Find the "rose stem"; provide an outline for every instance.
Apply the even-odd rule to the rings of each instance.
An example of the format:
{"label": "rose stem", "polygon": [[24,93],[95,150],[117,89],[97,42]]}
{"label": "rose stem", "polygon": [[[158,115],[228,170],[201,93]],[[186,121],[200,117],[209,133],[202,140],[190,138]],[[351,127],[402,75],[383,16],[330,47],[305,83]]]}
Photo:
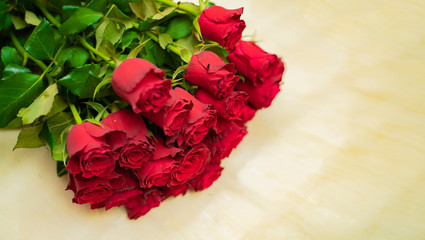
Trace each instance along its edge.
{"label": "rose stem", "polygon": [[74,104],[70,103],[69,104],[70,108],[74,118],[77,124],[81,124],[83,122]]}
{"label": "rose stem", "polygon": [[38,0],[37,0],[33,2],[35,3],[35,4],[41,11],[51,23],[52,23],[57,27],[59,27],[61,25],[60,22],[57,21],[48,11]]}
{"label": "rose stem", "polygon": [[195,16],[199,16],[201,13],[200,11],[189,6],[178,3],[172,2],[174,1],[166,0],[157,0],[155,1],[160,2],[164,4],[169,6],[176,7],[189,13],[190,13]]}
{"label": "rose stem", "polygon": [[101,58],[111,64],[116,65],[116,63],[110,58],[101,52],[97,50],[93,47],[83,38],[79,38],[80,43],[87,49]]}
{"label": "rose stem", "polygon": [[[35,58],[28,53],[19,42],[13,32],[10,32],[10,35],[12,42],[18,51],[22,56],[24,59],[28,58],[32,60],[35,63],[45,72],[48,68],[42,61]],[[47,80],[48,78],[49,83],[53,83],[53,79],[48,75],[46,75]]]}
{"label": "rose stem", "polygon": [[[168,49],[176,54],[180,56],[181,54],[180,50],[176,47],[170,44],[168,44],[167,46],[167,50]],[[147,31],[145,32],[147,36],[148,36],[156,42],[159,43],[159,41],[158,37],[154,34],[151,32]]]}

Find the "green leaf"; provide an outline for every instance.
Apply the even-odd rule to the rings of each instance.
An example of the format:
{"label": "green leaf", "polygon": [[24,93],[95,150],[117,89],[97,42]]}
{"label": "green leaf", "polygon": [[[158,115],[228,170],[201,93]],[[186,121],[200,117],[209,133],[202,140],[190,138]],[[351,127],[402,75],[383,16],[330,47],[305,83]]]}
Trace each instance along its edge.
{"label": "green leaf", "polygon": [[130,30],[131,31],[126,31],[123,35],[121,45],[122,43],[122,49],[124,49],[128,47],[134,40],[134,39],[138,39],[138,37],[139,37],[137,32]]}
{"label": "green leaf", "polygon": [[72,16],[75,12],[75,11],[79,9],[81,7],[74,5],[64,5],[62,8],[62,21],[64,22]]}
{"label": "green leaf", "polygon": [[38,26],[41,22],[41,21],[37,16],[37,15],[32,12],[27,10],[26,12],[25,10],[25,18],[24,18],[26,23],[31,25]]}
{"label": "green leaf", "polygon": [[67,75],[58,81],[58,83],[67,88],[74,94],[82,98],[91,98],[97,85],[98,85],[101,79],[97,77],[100,67],[98,64],[90,64],[77,68],[72,71]]}
{"label": "green leaf", "polygon": [[151,39],[149,37],[148,39],[132,50],[129,54],[127,58],[136,58],[140,52]]}
{"label": "green leaf", "polygon": [[112,6],[105,17],[107,19],[116,21],[117,23],[121,23],[126,26],[124,27],[126,28],[131,28],[132,26],[132,19],[123,13],[116,5],[112,5]]}
{"label": "green leaf", "polygon": [[158,37],[160,46],[164,49],[166,49],[167,45],[173,42],[173,36],[172,38],[171,34],[167,33],[162,33],[161,35],[160,33]]}
{"label": "green leaf", "polygon": [[65,112],[60,112],[52,117],[48,119],[48,120],[44,126],[43,135],[44,138],[48,144],[51,152],[52,158],[57,161],[63,161],[65,156],[66,144],[66,136],[68,133],[74,122],[73,118],[71,113]]}
{"label": "green leaf", "polygon": [[56,31],[51,26],[49,22],[44,19],[36,28],[35,28],[23,47],[32,55],[32,56],[40,60],[52,60],[54,56],[55,45],[56,45],[54,36]]}
{"label": "green leaf", "polygon": [[59,28],[59,33],[66,35],[73,34],[81,32],[91,25],[98,22],[103,16],[103,14],[92,10],[88,8],[79,8],[72,14],[70,18],[65,21]]}
{"label": "green leaf", "polygon": [[56,59],[59,64],[64,64],[62,63],[68,62],[71,67],[76,68],[80,67],[86,63],[90,56],[88,52],[84,49],[79,47],[70,47],[63,50],[59,53]]}
{"label": "green leaf", "polygon": [[150,17],[156,14],[157,12],[157,10],[155,4],[153,0],[139,0],[136,2],[129,3],[129,5],[133,13],[138,17],[143,20],[145,20]]}
{"label": "green leaf", "polygon": [[107,4],[108,4],[108,0],[93,0],[89,2],[86,7],[93,10],[93,11],[100,12],[105,12]]}
{"label": "green leaf", "polygon": [[11,18],[8,12],[7,6],[2,0],[0,3],[0,31],[6,30],[10,28],[11,24]]}
{"label": "green leaf", "polygon": [[11,121],[9,123],[6,127],[3,128],[5,129],[15,129],[22,128],[23,126],[21,118],[15,117],[17,118],[15,118]]}
{"label": "green leaf", "polygon": [[15,48],[7,46],[6,46],[1,49],[1,57],[2,61],[6,67],[9,64],[16,64],[21,65],[23,60],[21,56]]}
{"label": "green leaf", "polygon": [[15,29],[18,30],[24,29],[27,25],[27,24],[24,20],[19,17],[14,15],[10,15],[12,23],[13,24]]}
{"label": "green leaf", "polygon": [[42,93],[45,88],[42,79],[37,75],[26,73],[17,73],[7,77],[0,81],[0,116],[2,116],[0,119],[0,128],[6,126],[16,115],[21,108],[26,107],[32,103],[34,99]]}
{"label": "green leaf", "polygon": [[58,89],[56,84],[52,84],[47,88],[45,90],[41,95],[37,97],[33,103],[27,108],[22,108],[19,112],[17,116],[22,117],[22,121],[24,125],[27,125],[32,123],[37,119],[42,116],[47,115],[50,111],[52,107],[54,100],[55,97],[58,93]]}
{"label": "green leaf", "polygon": [[96,30],[96,49],[100,49],[99,48],[104,40],[108,40],[113,44],[117,43],[120,40],[123,33],[125,29],[125,26],[121,23],[114,21],[106,19],[99,26]]}
{"label": "green leaf", "polygon": [[39,125],[24,127],[19,134],[17,142],[13,149],[14,150],[20,148],[36,148],[41,147],[45,145],[44,140],[40,139],[39,135],[43,128],[43,124],[39,124]]}
{"label": "green leaf", "polygon": [[61,177],[67,174],[67,170],[65,165],[64,162],[65,161],[57,161],[57,166],[56,168],[57,172],[57,176],[60,177]]}
{"label": "green leaf", "polygon": [[54,98],[54,100],[50,111],[47,115],[47,117],[50,117],[56,114],[65,110],[69,106],[67,102],[62,96],[58,95],[57,94]]}
{"label": "green leaf", "polygon": [[145,46],[139,54],[140,57],[145,59],[152,63],[153,64],[159,67],[163,65],[166,60],[167,56],[166,52],[160,47],[160,45],[153,41],[148,41],[145,45]]}
{"label": "green leaf", "polygon": [[187,36],[192,33],[192,20],[189,18],[185,16],[180,16],[172,19],[169,24],[168,24],[165,32],[171,34],[171,35],[174,39],[179,39]]}
{"label": "green leaf", "polygon": [[181,58],[184,62],[189,63],[192,56],[191,52],[188,49],[184,48],[180,50],[180,54]]}
{"label": "green leaf", "polygon": [[7,77],[14,74],[19,73],[31,73],[31,72],[28,68],[22,67],[23,66],[17,64],[11,63],[12,64],[8,64],[5,68],[3,74],[4,77]]}
{"label": "green leaf", "polygon": [[111,84],[112,75],[108,75],[106,76],[105,76],[103,80],[97,85],[93,94],[93,99],[94,99],[102,87],[106,86]]}
{"label": "green leaf", "polygon": [[162,19],[166,17],[176,10],[176,7],[169,7],[165,8],[162,12],[159,12],[152,16],[153,21],[154,20],[158,20]]}
{"label": "green leaf", "polygon": [[176,41],[175,40],[175,45],[179,47],[180,48],[186,48],[192,52],[194,51],[195,47],[195,46],[199,45],[200,42],[198,41],[194,35],[191,34],[186,37],[182,38],[181,38]]}
{"label": "green leaf", "polygon": [[183,65],[177,68],[173,74],[172,78],[173,80],[176,79],[177,76],[181,73],[185,72],[187,70],[187,66],[189,65],[186,64],[184,65]]}

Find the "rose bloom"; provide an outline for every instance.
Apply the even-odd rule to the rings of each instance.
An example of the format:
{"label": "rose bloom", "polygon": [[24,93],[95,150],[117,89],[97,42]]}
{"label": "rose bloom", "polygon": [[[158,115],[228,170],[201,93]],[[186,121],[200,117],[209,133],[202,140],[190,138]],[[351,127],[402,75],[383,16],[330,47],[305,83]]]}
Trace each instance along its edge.
{"label": "rose bloom", "polygon": [[194,96],[203,103],[213,105],[217,111],[217,115],[225,119],[230,120],[242,120],[245,111],[249,111],[247,107],[247,103],[248,95],[244,92],[236,91],[231,93],[230,95],[223,99],[218,99],[213,96],[205,90],[201,88],[198,88]]}
{"label": "rose bloom", "polygon": [[210,129],[216,125],[216,112],[211,105],[205,104],[196,99],[195,97],[183,89],[181,88],[175,88],[174,91],[182,98],[190,100],[193,104],[193,108],[188,115],[186,120],[183,123],[181,132],[177,139],[177,144],[180,146],[189,146],[197,144],[204,138]]}
{"label": "rose bloom", "polygon": [[110,145],[108,144],[105,135],[106,133],[102,127],[89,122],[85,122],[73,126],[68,135],[66,144],[69,156],[67,168],[71,174],[75,174],[82,173],[82,177],[89,178],[93,176],[104,177],[108,177],[114,170],[116,161],[118,157],[112,150]]}
{"label": "rose bloom", "polygon": [[74,197],[72,201],[75,203],[82,204],[88,203],[92,205],[92,208],[98,208],[99,206],[103,206],[103,202],[109,197],[113,194],[114,189],[122,187],[124,181],[119,175],[115,175],[110,179],[98,177],[86,178],[82,177],[81,174],[73,174],[69,173],[68,176],[69,180],[66,190],[72,190],[74,193]]}
{"label": "rose bloom", "polygon": [[177,196],[181,194],[184,195],[187,191],[189,187],[189,183],[187,183],[183,184],[174,186],[169,186],[161,187],[160,189],[164,194],[165,198],[167,198],[170,196],[176,197]]}
{"label": "rose bloom", "polygon": [[171,81],[164,79],[164,72],[145,59],[133,58],[124,60],[114,71],[112,77],[112,86],[114,90],[122,99],[130,104],[135,113],[147,112],[149,111],[158,112],[164,105],[170,97]]}
{"label": "rose bloom", "polygon": [[205,189],[212,185],[212,183],[220,177],[222,170],[224,169],[217,164],[211,163],[206,166],[204,171],[199,175],[192,180],[190,184],[192,188],[196,191],[200,191]]}
{"label": "rose bloom", "polygon": [[188,148],[184,154],[178,159],[179,163],[173,170],[171,174],[171,181],[169,182],[169,186],[175,186],[184,184],[188,181],[202,172],[207,164],[209,163],[210,159],[210,151],[205,144],[200,143],[200,144]]}
{"label": "rose bloom", "polygon": [[233,64],[228,64],[224,63],[222,59],[214,53],[209,51],[204,51],[198,54],[193,55],[188,65],[184,78],[190,82],[210,92],[216,98],[221,99],[229,95],[233,90],[235,86],[239,79],[239,76],[236,75],[236,70]]}
{"label": "rose bloom", "polygon": [[116,172],[124,179],[124,183],[123,184],[120,188],[114,189],[114,190],[111,196],[106,199],[103,204],[104,205],[106,210],[107,210],[113,207],[118,207],[124,204],[127,200],[128,199],[132,197],[143,193],[142,189],[139,186],[137,179],[131,171],[126,170],[122,168],[116,168]]}
{"label": "rose bloom", "polygon": [[274,54],[270,54],[266,52],[254,43],[241,40],[236,46],[234,50],[226,57],[230,62],[234,64],[238,72],[245,76],[247,80],[246,81],[251,83],[254,86],[265,84],[270,84],[281,81],[284,69],[284,65],[282,61]]}
{"label": "rose bloom", "polygon": [[235,89],[246,92],[249,96],[248,101],[251,106],[255,109],[265,108],[269,107],[277,94],[280,90],[280,83],[278,82],[269,82],[255,86],[250,82],[247,81],[243,82],[239,82]]}
{"label": "rose bloom", "polygon": [[110,114],[106,118],[101,121],[101,123],[107,133],[106,136],[109,144],[120,153],[119,162],[120,166],[131,168],[138,168],[152,157],[155,147],[152,138],[149,136],[148,131],[142,117],[133,113],[130,111],[124,109]]}
{"label": "rose bloom", "polygon": [[164,107],[159,111],[155,113],[153,112],[149,112],[143,113],[144,116],[158,126],[163,130],[165,135],[176,139],[181,130],[183,123],[187,118],[190,111],[193,107],[193,104],[191,100],[183,97],[174,90],[171,90],[170,93],[171,97],[166,103]]}
{"label": "rose bloom", "polygon": [[217,164],[221,163],[221,160],[229,156],[232,150],[237,147],[247,133],[246,126],[238,124],[237,122],[229,121],[224,120],[226,119],[219,118],[217,125],[218,132],[210,131],[206,138],[202,142],[207,145],[211,152],[211,162]]}
{"label": "rose bloom", "polygon": [[239,19],[243,12],[243,8],[233,10],[229,10],[222,7],[213,5],[204,10],[200,16],[198,21],[203,38],[209,40],[214,41],[218,43],[229,51],[233,49],[236,43],[241,39],[242,33],[246,26],[244,21]]}
{"label": "rose bloom", "polygon": [[128,216],[131,219],[136,219],[144,215],[151,209],[160,205],[160,201],[161,203],[164,199],[164,196],[162,192],[156,188],[155,187],[147,189],[143,189],[143,193],[137,195],[130,198],[125,202],[125,206],[127,210]]}

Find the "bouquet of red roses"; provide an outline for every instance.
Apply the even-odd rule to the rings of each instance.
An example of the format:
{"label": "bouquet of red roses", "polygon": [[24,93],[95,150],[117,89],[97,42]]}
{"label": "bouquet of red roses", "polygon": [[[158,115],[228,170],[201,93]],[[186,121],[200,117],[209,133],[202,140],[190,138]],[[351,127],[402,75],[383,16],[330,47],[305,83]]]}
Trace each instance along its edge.
{"label": "bouquet of red roses", "polygon": [[93,0],[87,1],[63,0],[10,1],[0,2],[0,31],[2,38],[0,73],[0,128],[22,128],[15,148],[30,148],[47,146],[57,164],[58,176],[69,174],[68,189],[74,192],[73,202],[80,204],[88,203],[93,208],[108,208],[124,205],[130,218],[139,218],[168,197],[186,193],[188,189],[199,191],[208,187],[222,174],[221,160],[227,157],[247,133],[245,123],[254,117],[256,110],[268,107],[279,90],[284,67],[282,62],[276,55],[265,52],[253,42],[240,40],[246,23],[241,19],[242,9],[229,10],[203,0],[197,5],[190,3],[176,3],[169,0]]}

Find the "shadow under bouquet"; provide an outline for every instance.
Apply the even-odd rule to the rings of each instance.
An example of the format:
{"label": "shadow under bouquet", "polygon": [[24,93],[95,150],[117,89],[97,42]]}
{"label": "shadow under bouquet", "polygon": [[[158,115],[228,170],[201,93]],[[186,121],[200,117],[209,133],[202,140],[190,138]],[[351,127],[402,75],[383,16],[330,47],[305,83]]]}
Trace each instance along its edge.
{"label": "shadow under bouquet", "polygon": [[167,0],[93,0],[89,1],[61,0],[11,1],[0,2],[0,33],[2,37],[0,72],[0,128],[21,128],[15,148],[33,148],[47,146],[57,164],[57,176],[68,175],[68,189],[74,192],[73,203],[90,204],[91,208],[109,208],[124,205],[130,218],[138,218],[170,196],[177,196],[189,190],[199,191],[209,187],[222,173],[221,163],[241,141],[247,133],[246,122],[252,119],[258,109],[269,107],[280,88],[284,66],[280,58],[263,50],[255,42],[240,40],[246,23],[241,19],[243,8],[229,10],[204,0],[200,0],[198,5]]}

